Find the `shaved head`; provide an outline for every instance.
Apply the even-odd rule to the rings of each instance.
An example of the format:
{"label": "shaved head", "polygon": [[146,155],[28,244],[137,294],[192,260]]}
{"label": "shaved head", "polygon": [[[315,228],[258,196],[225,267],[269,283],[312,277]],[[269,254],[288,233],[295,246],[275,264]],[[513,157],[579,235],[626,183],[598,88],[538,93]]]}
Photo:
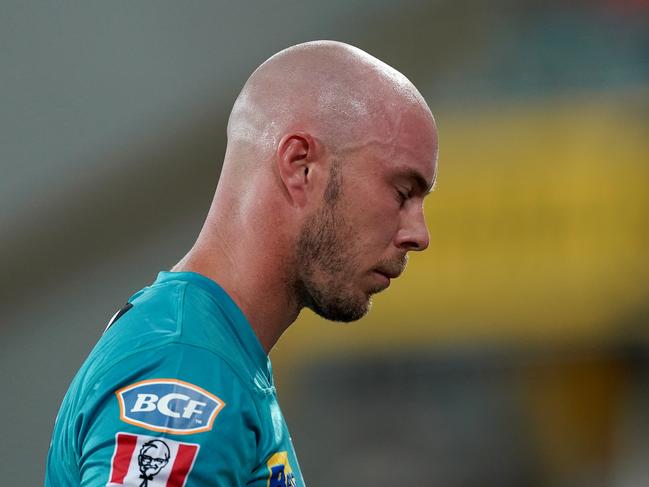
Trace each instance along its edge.
{"label": "shaved head", "polygon": [[400,122],[399,111],[394,109],[396,105],[408,106],[432,116],[422,96],[406,77],[388,65],[365,52],[347,44],[331,41],[313,41],[290,47],[269,58],[250,76],[236,100],[229,119],[227,132],[229,146],[247,146],[260,155],[272,155],[283,134],[294,129],[307,131],[319,139],[334,153],[354,148],[360,144],[384,140]]}
{"label": "shaved head", "polygon": [[196,244],[175,269],[200,271],[220,282],[248,317],[267,351],[305,306],[329,320],[348,322],[361,318],[369,309],[372,295],[387,288],[404,269],[408,252],[425,250],[430,240],[423,214],[423,201],[437,179],[437,133],[434,119],[422,95],[403,74],[362,50],[336,41],[315,41],[292,46],[272,56],[252,73],[234,103],[227,125],[228,143],[214,199]]}

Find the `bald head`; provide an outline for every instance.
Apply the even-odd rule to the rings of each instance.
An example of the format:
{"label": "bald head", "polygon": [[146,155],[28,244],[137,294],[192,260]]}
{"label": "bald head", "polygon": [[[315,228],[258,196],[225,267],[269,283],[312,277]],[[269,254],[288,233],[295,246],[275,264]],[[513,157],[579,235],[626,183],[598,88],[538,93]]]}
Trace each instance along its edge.
{"label": "bald head", "polygon": [[436,179],[437,139],[434,119],[422,96],[404,75],[356,47],[333,41],[318,41],[295,45],[272,56],[250,76],[236,100],[228,122],[228,144],[214,200],[195,246],[174,269],[201,272],[221,283],[245,312],[267,352],[304,306],[329,319],[347,321],[358,319],[369,309],[370,296],[382,290],[404,270],[407,252],[425,250],[429,237],[423,214],[423,201]]}
{"label": "bald head", "polygon": [[323,142],[331,152],[354,148],[357,144],[366,143],[372,139],[383,140],[400,124],[399,116],[403,110],[418,111],[432,122],[432,116],[422,96],[407,78],[388,65],[359,49],[343,43],[331,41],[313,41],[293,46],[278,53],[262,64],[249,78],[235,102],[228,123],[228,148],[247,147],[260,156],[271,156],[284,133],[298,130],[308,132]]}

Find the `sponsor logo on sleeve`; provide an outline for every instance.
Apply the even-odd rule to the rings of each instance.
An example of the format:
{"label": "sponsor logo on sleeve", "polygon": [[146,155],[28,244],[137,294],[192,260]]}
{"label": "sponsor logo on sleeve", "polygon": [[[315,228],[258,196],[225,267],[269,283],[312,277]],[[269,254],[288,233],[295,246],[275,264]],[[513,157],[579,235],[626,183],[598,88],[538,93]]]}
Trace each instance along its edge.
{"label": "sponsor logo on sleeve", "polygon": [[193,467],[200,446],[195,444],[179,442],[160,437],[153,437],[130,434],[121,432],[116,434],[116,440],[107,487],[119,486],[134,487],[183,487]]}
{"label": "sponsor logo on sleeve", "polygon": [[226,404],[220,398],[195,385],[175,379],[153,379],[138,382],[120,389],[116,393],[120,410],[120,420],[153,431],[180,434],[192,434],[211,430],[216,416]]}
{"label": "sponsor logo on sleeve", "polygon": [[267,487],[296,487],[296,480],[288,459],[288,453],[285,451],[281,451],[271,456],[267,463],[269,471],[269,475]]}

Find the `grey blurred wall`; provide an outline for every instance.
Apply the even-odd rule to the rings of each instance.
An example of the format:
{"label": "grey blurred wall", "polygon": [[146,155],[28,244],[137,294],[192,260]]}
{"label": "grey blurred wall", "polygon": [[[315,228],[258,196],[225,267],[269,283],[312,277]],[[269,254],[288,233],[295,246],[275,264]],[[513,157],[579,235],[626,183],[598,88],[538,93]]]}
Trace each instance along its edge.
{"label": "grey blurred wall", "polygon": [[372,51],[373,31],[399,12],[429,10],[426,2],[333,1],[289,2],[34,2],[4,1],[0,6],[0,245],[4,271],[0,286],[0,379],[6,395],[0,406],[6,440],[0,443],[0,469],[3,485],[37,485],[42,483],[43,467],[55,414],[70,379],[114,312],[133,292],[152,281],[157,271],[171,267],[188,249],[198,231],[216,183],[225,140],[224,128],[230,106],[246,78],[266,57],[289,45],[318,38],[343,40]]}

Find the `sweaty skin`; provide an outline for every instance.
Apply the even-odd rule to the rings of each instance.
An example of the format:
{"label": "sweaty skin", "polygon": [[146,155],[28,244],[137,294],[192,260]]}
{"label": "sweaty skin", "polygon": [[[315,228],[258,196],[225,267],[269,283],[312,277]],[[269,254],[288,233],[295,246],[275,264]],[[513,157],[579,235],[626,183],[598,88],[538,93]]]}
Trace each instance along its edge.
{"label": "sweaty skin", "polygon": [[249,78],[235,102],[227,125],[228,143],[217,190],[203,227],[192,249],[171,271],[195,271],[218,282],[242,309],[267,353],[305,305],[329,319],[353,321],[368,311],[371,294],[384,289],[404,268],[408,251],[426,249],[429,237],[423,215],[423,198],[429,193],[436,179],[437,137],[434,119],[423,97],[406,77],[388,65],[355,47],[332,41],[315,41],[287,48],[264,62]]}

